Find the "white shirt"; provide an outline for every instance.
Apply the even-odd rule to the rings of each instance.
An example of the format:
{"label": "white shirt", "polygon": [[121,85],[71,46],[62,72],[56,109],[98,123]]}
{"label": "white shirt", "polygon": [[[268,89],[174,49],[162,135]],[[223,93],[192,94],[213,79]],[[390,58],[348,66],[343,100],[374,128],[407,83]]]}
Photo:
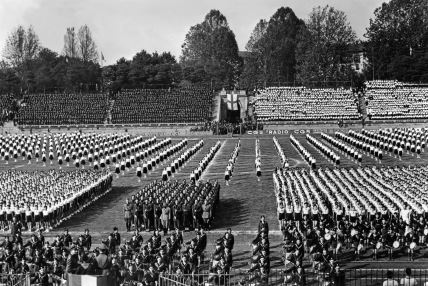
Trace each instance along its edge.
{"label": "white shirt", "polygon": [[418,285],[418,283],[416,279],[415,278],[407,277],[406,278],[402,278],[400,281],[400,285],[407,286],[414,286]]}
{"label": "white shirt", "polygon": [[399,286],[399,285],[398,281],[397,281],[393,279],[386,279],[383,283],[382,285],[385,286]]}

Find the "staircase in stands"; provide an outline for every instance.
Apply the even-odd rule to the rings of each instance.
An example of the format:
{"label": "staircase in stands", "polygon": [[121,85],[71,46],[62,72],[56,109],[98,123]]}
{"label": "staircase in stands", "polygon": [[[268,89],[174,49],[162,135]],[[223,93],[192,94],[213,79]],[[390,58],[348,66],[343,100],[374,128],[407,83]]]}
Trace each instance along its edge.
{"label": "staircase in stands", "polygon": [[104,124],[111,124],[112,120],[112,117],[111,112],[115,103],[115,100],[109,100],[109,106],[107,110],[106,117],[104,121]]}
{"label": "staircase in stands", "polygon": [[9,121],[4,123],[3,127],[0,128],[0,134],[4,135],[13,134],[21,134],[22,132],[18,127],[14,125],[13,121]]}

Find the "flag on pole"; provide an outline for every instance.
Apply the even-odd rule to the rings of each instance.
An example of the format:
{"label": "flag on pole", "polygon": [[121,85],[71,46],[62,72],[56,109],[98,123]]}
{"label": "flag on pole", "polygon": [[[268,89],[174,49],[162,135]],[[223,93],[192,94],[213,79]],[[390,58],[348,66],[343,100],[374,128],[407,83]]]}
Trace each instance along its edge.
{"label": "flag on pole", "polygon": [[227,109],[230,110],[237,111],[238,109],[238,95],[235,93],[230,93],[232,94],[227,94]]}

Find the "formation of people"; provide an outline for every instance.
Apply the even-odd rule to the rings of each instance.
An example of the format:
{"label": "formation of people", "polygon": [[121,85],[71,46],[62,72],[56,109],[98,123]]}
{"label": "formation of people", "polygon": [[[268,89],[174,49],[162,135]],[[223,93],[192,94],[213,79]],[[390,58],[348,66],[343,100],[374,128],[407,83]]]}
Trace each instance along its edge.
{"label": "formation of people", "polygon": [[292,144],[296,149],[299,153],[305,160],[311,168],[316,168],[316,160],[313,156],[293,135],[290,135],[290,140]]}
{"label": "formation of people", "polygon": [[376,260],[380,254],[391,258],[406,252],[410,259],[414,259],[414,253],[418,250],[427,246],[426,236],[428,235],[428,205],[426,183],[428,179],[428,166],[411,168],[404,167],[384,168],[373,167],[346,169],[321,169],[316,170],[296,169],[276,169],[274,173],[274,182],[278,208],[278,218],[282,229],[287,228],[293,223],[297,229],[302,226],[314,228],[320,240],[324,239],[329,241],[328,251],[336,255],[345,249],[353,249],[357,258],[364,252],[371,254]]}
{"label": "formation of people", "polygon": [[341,141],[336,139],[333,137],[324,133],[320,133],[322,139],[345,154],[353,159],[359,161],[357,162],[362,162],[362,154],[357,151],[356,149]]}
{"label": "formation of people", "polygon": [[210,149],[208,152],[199,163],[198,165],[190,175],[190,180],[195,183],[196,181],[200,180],[203,173],[205,171],[209,164],[213,159],[216,154],[220,148],[222,144],[220,141],[217,141]]}
{"label": "formation of people", "polygon": [[12,170],[0,172],[0,227],[4,230],[14,232],[18,226],[30,232],[37,229],[42,229],[49,230],[61,223],[77,211],[89,205],[111,189],[112,177],[110,173],[106,171],[78,170],[67,172],[61,170],[37,171],[32,172]]}
{"label": "formation of people", "polygon": [[234,149],[230,155],[227,166],[226,165],[225,175],[225,179],[226,185],[229,185],[229,182],[232,177],[235,164],[240,151],[241,143],[239,139],[234,148]]}
{"label": "formation of people", "polygon": [[216,182],[207,182],[199,181],[196,183],[192,182],[172,180],[168,181],[154,181],[148,185],[143,187],[134,195],[128,198],[123,208],[125,222],[127,231],[131,231],[133,229],[150,231],[162,229],[165,233],[172,229],[177,228],[181,230],[201,228],[210,229],[219,202],[220,194],[220,185]]}
{"label": "formation of people", "polygon": [[317,149],[326,156],[327,156],[329,160],[330,160],[337,165],[341,164],[340,163],[340,156],[338,156],[335,152],[320,141],[314,137],[309,134],[307,134],[306,137],[307,141],[309,142]]}
{"label": "formation of people", "polygon": [[260,181],[261,173],[261,153],[260,144],[260,140],[257,138],[255,141],[255,167],[256,175],[258,179],[258,181]]}

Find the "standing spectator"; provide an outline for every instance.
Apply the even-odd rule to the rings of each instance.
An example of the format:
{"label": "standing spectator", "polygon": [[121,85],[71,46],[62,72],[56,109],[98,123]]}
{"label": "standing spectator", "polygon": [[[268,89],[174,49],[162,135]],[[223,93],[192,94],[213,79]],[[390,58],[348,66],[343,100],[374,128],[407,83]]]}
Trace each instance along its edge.
{"label": "standing spectator", "polygon": [[170,228],[169,223],[171,215],[171,210],[169,206],[165,203],[164,202],[162,209],[161,217],[161,221],[164,232],[165,235]]}
{"label": "standing spectator", "polygon": [[411,270],[410,268],[406,268],[405,270],[406,276],[400,280],[400,285],[405,286],[414,286],[418,285],[418,281],[415,278],[411,277]]}
{"label": "standing spectator", "polygon": [[129,232],[131,228],[132,224],[133,208],[132,204],[130,203],[128,199],[127,198],[124,207],[123,206],[124,217],[126,225],[127,232]]}
{"label": "standing spectator", "polygon": [[393,272],[388,270],[386,274],[387,278],[383,283],[382,285],[385,286],[399,286],[399,285],[398,281],[394,280],[393,277]]}
{"label": "standing spectator", "polygon": [[11,224],[10,230],[12,238],[13,237],[15,237],[17,233],[20,233],[22,228],[21,222],[17,221],[16,215],[15,217],[14,215],[13,220]]}

